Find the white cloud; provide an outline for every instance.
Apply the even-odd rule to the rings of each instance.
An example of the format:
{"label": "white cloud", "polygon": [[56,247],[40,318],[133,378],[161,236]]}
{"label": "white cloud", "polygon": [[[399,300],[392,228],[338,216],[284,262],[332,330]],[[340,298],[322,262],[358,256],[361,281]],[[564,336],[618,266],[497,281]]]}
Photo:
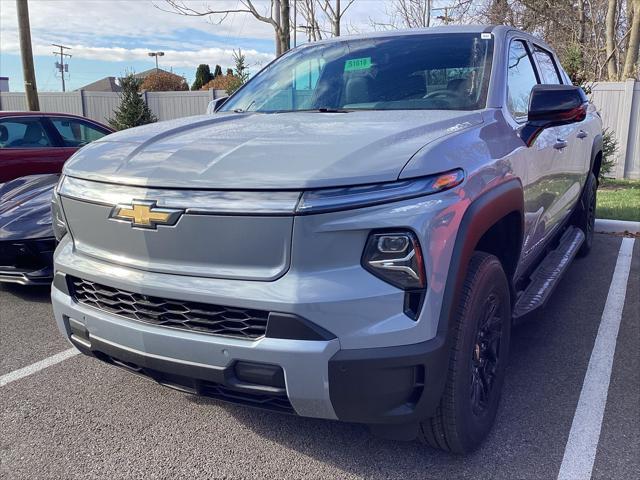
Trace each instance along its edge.
{"label": "white cloud", "polygon": [[[201,18],[184,17],[158,10],[149,0],[111,0],[53,1],[31,0],[29,4],[32,39],[34,55],[52,55],[51,42],[71,46],[73,58],[119,62],[149,60],[147,52],[162,44],[166,62],[175,67],[191,67],[203,62],[230,66],[235,42],[211,41],[199,45],[191,41],[181,41],[179,32],[183,29],[192,29],[222,37],[239,37],[249,39],[273,39],[272,30],[270,26],[239,14],[229,17],[221,24],[212,24]],[[0,52],[19,54],[19,44],[15,6],[15,1],[0,0]],[[260,64],[273,59],[271,51],[261,52],[254,49],[243,49],[249,63]]]}
{"label": "white cloud", "polygon": [[[258,21],[249,14],[238,13],[229,15],[220,23],[209,21],[204,17],[187,17],[161,11],[154,4],[167,8],[162,0],[29,0],[30,20],[34,54],[38,56],[52,56],[52,43],[63,44],[71,47],[72,58],[118,62],[150,61],[147,51],[162,48],[165,54],[160,63],[166,68],[171,67],[191,70],[199,63],[219,64],[229,67],[232,63],[232,50],[238,47],[238,39],[243,39],[245,43],[269,46],[243,49],[249,64],[257,66],[273,59],[272,40],[274,36],[273,28],[268,24]],[[382,18],[389,0],[357,0],[350,8],[345,16],[343,29],[344,33],[370,31],[370,18]],[[0,53],[19,54],[19,46],[15,0],[0,0]],[[189,6],[199,9],[207,6],[217,9],[238,7],[239,0],[186,0]],[[270,0],[254,0],[259,12],[268,13]],[[194,30],[211,36],[201,41],[193,34]],[[304,34],[298,34],[299,41],[303,41]],[[181,33],[190,30],[188,36]]]}

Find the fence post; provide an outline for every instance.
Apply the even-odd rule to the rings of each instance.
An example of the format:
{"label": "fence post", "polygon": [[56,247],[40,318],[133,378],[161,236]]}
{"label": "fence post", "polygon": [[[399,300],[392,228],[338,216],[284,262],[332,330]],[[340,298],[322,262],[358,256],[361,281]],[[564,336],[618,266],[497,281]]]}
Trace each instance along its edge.
{"label": "fence post", "polygon": [[88,116],[86,114],[84,95],[84,91],[81,89],[77,92],[79,92],[80,103],[81,109],[81,115],[84,117]]}
{"label": "fence post", "polygon": [[621,114],[621,124],[626,126],[619,135],[620,143],[618,146],[618,161],[615,170],[615,177],[620,179],[624,178],[626,163],[632,159],[628,158],[629,139],[632,121],[632,108],[634,92],[635,79],[628,79],[624,82],[623,99],[623,108]]}

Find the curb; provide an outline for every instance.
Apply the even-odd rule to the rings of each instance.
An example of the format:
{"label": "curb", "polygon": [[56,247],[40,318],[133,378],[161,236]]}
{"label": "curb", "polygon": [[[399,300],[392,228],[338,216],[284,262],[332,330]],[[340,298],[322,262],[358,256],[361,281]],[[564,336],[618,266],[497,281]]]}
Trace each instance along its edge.
{"label": "curb", "polygon": [[596,219],[595,224],[595,232],[612,233],[624,233],[626,232],[634,234],[640,234],[640,222],[628,221],[613,220],[601,219]]}

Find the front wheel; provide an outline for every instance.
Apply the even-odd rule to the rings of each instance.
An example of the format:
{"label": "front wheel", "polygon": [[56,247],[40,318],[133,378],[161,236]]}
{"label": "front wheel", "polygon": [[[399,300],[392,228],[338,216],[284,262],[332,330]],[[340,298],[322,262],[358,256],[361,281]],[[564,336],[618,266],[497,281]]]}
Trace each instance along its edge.
{"label": "front wheel", "polygon": [[510,293],[507,279],[501,264],[495,256],[482,252],[475,252],[471,259],[454,319],[454,340],[449,362],[448,377],[443,395],[434,417],[421,422],[420,436],[423,441],[434,447],[455,453],[467,453],[475,449],[490,431],[496,415],[505,374],[510,339],[511,323]]}

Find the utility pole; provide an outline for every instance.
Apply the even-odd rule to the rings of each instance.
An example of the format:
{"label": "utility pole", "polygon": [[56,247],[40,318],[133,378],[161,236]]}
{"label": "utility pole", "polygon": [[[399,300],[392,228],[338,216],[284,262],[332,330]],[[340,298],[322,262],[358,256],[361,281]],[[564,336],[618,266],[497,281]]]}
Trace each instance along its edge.
{"label": "utility pole", "polygon": [[442,10],[444,11],[444,15],[437,16],[436,18],[442,21],[445,25],[449,25],[454,19],[453,17],[449,16],[449,11],[454,9],[454,7],[446,6],[444,7],[431,9],[431,11],[435,11]]}
{"label": "utility pole", "polygon": [[60,71],[61,75],[62,85],[62,91],[65,92],[65,81],[64,76],[65,72],[68,72],[68,64],[65,65],[64,61],[64,57],[72,58],[72,55],[63,52],[66,49],[70,49],[72,48],[61,45],[55,44],[51,45],[60,48],[59,52],[52,52],[55,54],[60,56],[60,62],[56,62],[56,68]]}
{"label": "utility pole", "polygon": [[160,51],[156,52],[150,52],[149,51],[148,56],[153,57],[155,57],[156,70],[156,74],[157,73],[159,69],[158,66],[158,57],[163,56],[164,56],[164,52]]}
{"label": "utility pole", "polygon": [[28,109],[31,111],[39,111],[39,105],[33,59],[30,30],[30,26],[27,0],[16,0],[17,11],[19,31],[19,36],[23,69],[24,83]]}

